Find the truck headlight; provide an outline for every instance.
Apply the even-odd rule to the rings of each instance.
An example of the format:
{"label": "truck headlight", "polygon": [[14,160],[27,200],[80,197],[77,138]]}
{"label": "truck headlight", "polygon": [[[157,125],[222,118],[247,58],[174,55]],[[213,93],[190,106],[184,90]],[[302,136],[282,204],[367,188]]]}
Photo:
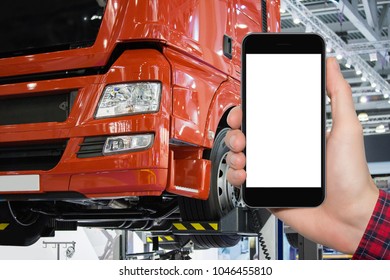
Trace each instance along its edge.
{"label": "truck headlight", "polygon": [[157,82],[139,82],[135,83],[130,83],[118,84],[106,86],[104,90],[95,115],[96,118],[112,117],[116,116],[155,112],[159,111],[161,91],[161,83]]}
{"label": "truck headlight", "polygon": [[121,153],[134,151],[143,150],[149,148],[153,144],[154,134],[140,134],[138,135],[132,135],[118,136],[108,137],[104,145],[103,151],[103,155],[108,155]]}

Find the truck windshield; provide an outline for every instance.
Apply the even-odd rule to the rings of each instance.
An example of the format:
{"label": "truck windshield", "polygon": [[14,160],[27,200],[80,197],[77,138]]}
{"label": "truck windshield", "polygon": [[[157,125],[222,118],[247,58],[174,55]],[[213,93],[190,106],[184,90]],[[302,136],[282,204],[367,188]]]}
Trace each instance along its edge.
{"label": "truck windshield", "polygon": [[103,16],[106,4],[106,0],[0,0],[0,36],[1,40],[0,49],[0,58],[55,51],[92,46],[96,39]]}

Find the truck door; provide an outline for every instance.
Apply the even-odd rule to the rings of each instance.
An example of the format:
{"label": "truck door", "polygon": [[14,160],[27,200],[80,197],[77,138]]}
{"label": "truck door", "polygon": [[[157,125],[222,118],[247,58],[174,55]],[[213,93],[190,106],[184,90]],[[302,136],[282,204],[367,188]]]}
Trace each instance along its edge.
{"label": "truck door", "polygon": [[262,20],[262,2],[267,2],[260,0],[235,0],[234,6],[235,26],[235,39],[233,45],[233,62],[235,70],[235,77],[240,80],[241,70],[241,47],[243,38],[249,33],[254,32],[267,32],[263,31]]}

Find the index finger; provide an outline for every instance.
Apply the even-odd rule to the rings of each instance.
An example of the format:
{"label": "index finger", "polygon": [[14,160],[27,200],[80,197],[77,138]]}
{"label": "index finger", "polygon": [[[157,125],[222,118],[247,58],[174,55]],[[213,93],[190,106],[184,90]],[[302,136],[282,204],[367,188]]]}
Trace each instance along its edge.
{"label": "index finger", "polygon": [[236,106],[230,111],[227,118],[227,122],[229,126],[233,129],[238,129],[241,127],[242,119],[242,111],[241,106]]}

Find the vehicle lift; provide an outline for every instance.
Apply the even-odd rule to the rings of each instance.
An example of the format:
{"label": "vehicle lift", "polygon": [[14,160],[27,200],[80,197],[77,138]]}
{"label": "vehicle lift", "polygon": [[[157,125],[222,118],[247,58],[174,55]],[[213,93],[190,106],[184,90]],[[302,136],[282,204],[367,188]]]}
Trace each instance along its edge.
{"label": "vehicle lift", "polygon": [[[177,222],[173,223],[171,231],[169,232],[168,239],[172,240],[171,236],[202,235],[208,235],[235,234],[244,236],[257,237],[258,248],[262,248],[262,251],[266,259],[271,259],[261,231],[260,231],[271,215],[264,210],[264,214],[259,217],[260,220],[256,222],[253,221],[254,217],[251,213],[252,210],[246,207],[236,207],[218,221],[198,222],[200,221],[188,222]],[[189,255],[191,252],[185,245],[184,248],[172,250],[167,253],[162,253],[159,250],[159,245],[164,244],[167,240],[163,237],[168,233],[161,233],[163,234],[154,235],[148,238],[148,242],[153,244],[152,252],[132,254],[124,254],[124,259],[135,258],[139,256],[143,256],[147,258],[154,258],[157,254],[160,259],[190,259]],[[259,226],[249,226],[256,224]],[[248,223],[245,221],[251,221]]]}
{"label": "vehicle lift", "polygon": [[[252,210],[246,207],[236,207],[218,221],[198,222],[200,221],[188,222],[177,222],[173,223],[171,231],[162,233],[154,234],[146,238],[145,242],[148,243],[147,249],[152,243],[152,251],[141,253],[127,253],[126,245],[122,253],[122,259],[135,259],[142,257],[147,259],[174,260],[186,260],[191,259],[189,255],[192,251],[187,245],[179,249],[174,249],[167,252],[163,250],[159,250],[160,244],[168,244],[174,240],[174,236],[203,235],[209,235],[234,234],[256,238],[257,246],[257,259],[261,255],[262,259],[278,259],[277,250],[271,254],[269,246],[265,241],[265,237],[261,231],[270,217],[270,213],[261,215],[260,221],[257,221],[258,227],[250,226],[257,223],[253,221],[254,217],[251,213]],[[298,234],[298,259],[302,260],[307,259],[319,259],[320,255],[318,245]],[[275,227],[274,237],[276,247],[278,246],[277,235],[278,228]],[[251,260],[254,254],[255,253],[251,253]],[[248,224],[246,221],[250,221]],[[129,232],[125,231],[125,234]]]}

